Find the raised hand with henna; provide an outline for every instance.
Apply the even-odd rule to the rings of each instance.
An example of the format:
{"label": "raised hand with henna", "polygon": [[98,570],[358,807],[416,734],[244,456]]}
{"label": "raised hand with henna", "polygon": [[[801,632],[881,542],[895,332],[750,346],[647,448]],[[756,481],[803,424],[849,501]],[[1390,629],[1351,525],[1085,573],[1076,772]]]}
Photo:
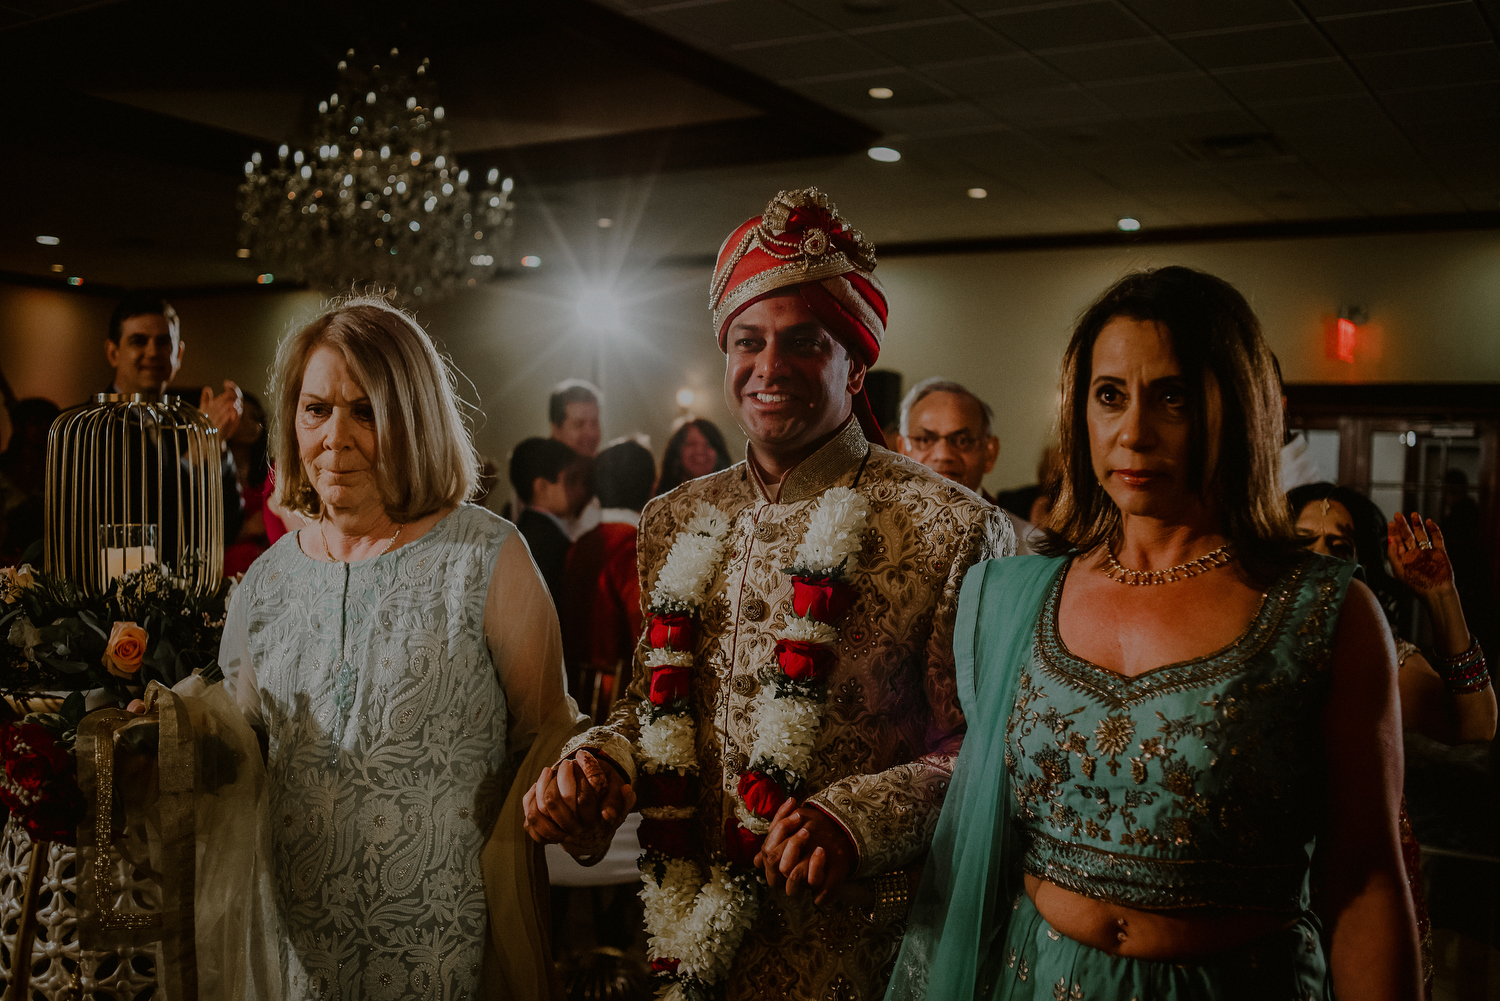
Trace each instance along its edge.
{"label": "raised hand with henna", "polygon": [[1442,591],[1455,589],[1453,568],[1447,552],[1441,528],[1431,519],[1423,519],[1414,511],[1408,518],[1399,513],[1388,523],[1388,554],[1394,577],[1421,596],[1426,597]]}

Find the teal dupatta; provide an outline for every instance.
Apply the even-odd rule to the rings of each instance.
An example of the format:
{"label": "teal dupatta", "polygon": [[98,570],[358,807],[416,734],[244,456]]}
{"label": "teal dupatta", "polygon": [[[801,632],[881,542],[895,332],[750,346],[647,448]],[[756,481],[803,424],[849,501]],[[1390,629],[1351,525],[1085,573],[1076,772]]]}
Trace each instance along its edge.
{"label": "teal dupatta", "polygon": [[908,923],[908,928],[886,998],[891,1001],[982,999],[991,990],[1013,898],[1021,889],[1020,855],[1011,845],[1014,807],[1004,760],[1006,724],[1015,699],[1016,681],[1029,653],[1040,606],[1066,558],[1027,556],[985,561],[970,568],[963,583],[954,632],[956,675],[967,731]]}

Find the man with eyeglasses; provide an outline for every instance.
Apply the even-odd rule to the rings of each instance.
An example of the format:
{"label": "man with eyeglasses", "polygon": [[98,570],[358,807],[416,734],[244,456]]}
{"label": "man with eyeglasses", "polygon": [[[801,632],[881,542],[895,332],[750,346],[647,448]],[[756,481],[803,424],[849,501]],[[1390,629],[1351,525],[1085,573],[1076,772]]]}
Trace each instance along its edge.
{"label": "man with eyeglasses", "polygon": [[[931,378],[917,383],[902,400],[898,449],[904,454],[980,495],[987,502],[998,507],[997,500],[983,489],[982,480],[995,466],[999,450],[999,439],[992,433],[993,412],[990,406],[961,384],[940,378]],[[1034,530],[1029,523],[1009,511],[1004,511],[1014,527],[1017,541],[1016,555],[1023,555],[1032,551],[1025,541]]]}

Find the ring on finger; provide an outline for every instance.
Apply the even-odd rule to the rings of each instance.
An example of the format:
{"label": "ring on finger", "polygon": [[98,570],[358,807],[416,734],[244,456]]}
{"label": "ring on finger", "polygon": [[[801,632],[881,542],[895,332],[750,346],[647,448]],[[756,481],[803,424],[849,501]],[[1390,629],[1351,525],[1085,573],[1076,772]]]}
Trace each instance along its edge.
{"label": "ring on finger", "polygon": [[1417,543],[1417,548],[1424,550],[1429,550],[1433,548],[1433,543],[1429,540],[1424,540]]}

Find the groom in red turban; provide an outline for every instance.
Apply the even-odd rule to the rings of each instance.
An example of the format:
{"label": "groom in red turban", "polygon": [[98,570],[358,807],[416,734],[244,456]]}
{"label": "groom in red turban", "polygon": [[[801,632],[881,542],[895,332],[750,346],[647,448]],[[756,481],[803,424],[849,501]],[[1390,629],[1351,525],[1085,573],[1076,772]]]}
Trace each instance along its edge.
{"label": "groom in red turban", "polygon": [[[673,998],[711,989],[731,1001],[767,998],[874,1001],[882,996],[903,930],[907,896],[938,817],[965,726],[956,693],[952,637],[960,583],[974,562],[1014,551],[1010,524],[972,492],[885,448],[862,392],[865,373],[878,356],[888,311],[871,246],[814,188],[778,193],[762,214],[737,228],[720,251],[710,294],[714,333],[726,356],[725,399],[748,440],[746,462],[692,481],[652,501],[643,512],[637,550],[646,625],[636,649],[633,682],[606,722],[575,739],[526,795],[527,828],[538,841],[559,842],[583,862],[597,857],[640,791],[643,894],[653,969],[675,981]],[[716,530],[723,535],[709,565],[663,573],[670,552],[702,553]]]}

